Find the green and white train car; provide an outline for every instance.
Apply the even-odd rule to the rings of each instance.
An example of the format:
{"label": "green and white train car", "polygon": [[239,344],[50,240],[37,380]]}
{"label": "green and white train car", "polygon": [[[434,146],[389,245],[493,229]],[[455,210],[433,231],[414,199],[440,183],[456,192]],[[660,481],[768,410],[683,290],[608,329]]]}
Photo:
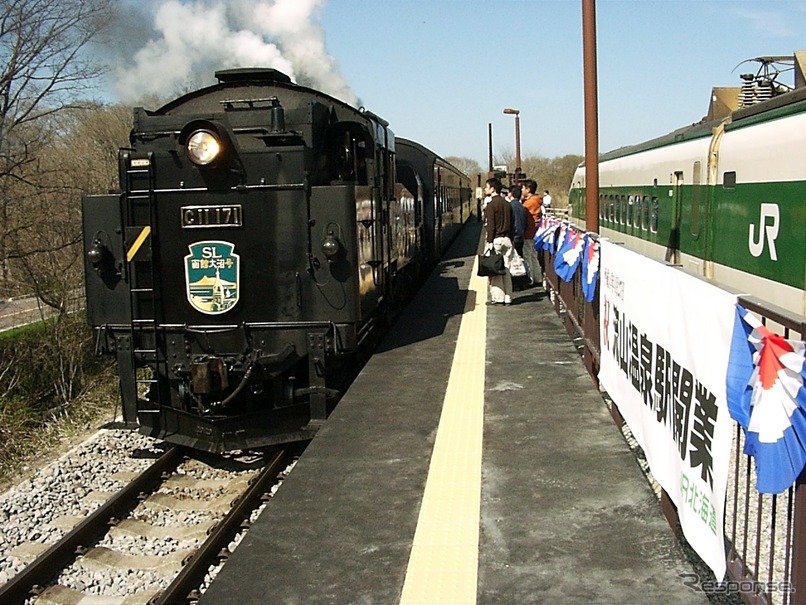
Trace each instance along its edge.
{"label": "green and white train car", "polygon": [[[620,242],[646,255],[665,260],[744,293],[751,294],[797,314],[806,315],[804,287],[806,280],[806,87],[733,112],[723,119],[704,121],[642,144],[616,150],[599,157],[599,229],[601,236]],[[570,190],[571,221],[585,226],[585,164],[577,168]]]}

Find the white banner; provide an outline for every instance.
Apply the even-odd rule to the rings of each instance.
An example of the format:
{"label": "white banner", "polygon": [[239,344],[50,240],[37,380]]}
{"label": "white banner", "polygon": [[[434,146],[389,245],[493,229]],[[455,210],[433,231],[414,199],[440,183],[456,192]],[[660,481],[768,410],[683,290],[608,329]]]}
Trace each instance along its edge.
{"label": "white banner", "polygon": [[615,403],[647,457],[651,472],[675,503],[685,536],[719,581],[723,580],[726,568],[723,528],[724,505],[733,427],[726,401],[726,378],[736,301],[735,296],[683,272],[603,240],[600,252],[600,342],[601,352],[600,383]]}

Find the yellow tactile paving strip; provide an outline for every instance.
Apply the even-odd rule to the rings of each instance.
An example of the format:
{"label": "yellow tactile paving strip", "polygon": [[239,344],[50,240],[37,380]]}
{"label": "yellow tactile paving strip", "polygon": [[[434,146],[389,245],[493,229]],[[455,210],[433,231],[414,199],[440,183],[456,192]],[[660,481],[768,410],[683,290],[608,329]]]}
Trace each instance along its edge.
{"label": "yellow tactile paving strip", "polygon": [[477,277],[475,265],[469,286],[471,300],[475,299],[475,305],[463,315],[446,393],[401,598],[400,605],[456,605],[476,603],[477,583],[485,365],[487,278]]}

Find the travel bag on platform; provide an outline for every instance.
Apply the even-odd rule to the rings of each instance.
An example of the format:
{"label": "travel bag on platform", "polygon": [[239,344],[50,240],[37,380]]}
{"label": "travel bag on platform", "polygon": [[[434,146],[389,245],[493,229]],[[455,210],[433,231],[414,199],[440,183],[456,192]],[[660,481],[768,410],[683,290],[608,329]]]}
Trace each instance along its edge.
{"label": "travel bag on platform", "polygon": [[496,253],[491,250],[487,250],[484,254],[478,255],[478,264],[477,275],[483,277],[487,277],[499,275],[503,275],[506,271],[503,255]]}

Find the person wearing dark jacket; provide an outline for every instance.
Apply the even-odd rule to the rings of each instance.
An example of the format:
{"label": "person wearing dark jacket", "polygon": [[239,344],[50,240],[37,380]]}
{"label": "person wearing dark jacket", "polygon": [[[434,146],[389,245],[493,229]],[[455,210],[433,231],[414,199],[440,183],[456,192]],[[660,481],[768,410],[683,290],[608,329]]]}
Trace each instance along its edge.
{"label": "person wearing dark jacket", "polygon": [[524,235],[526,224],[526,211],[521,202],[521,186],[515,185],[510,190],[508,195],[505,199],[509,202],[512,208],[514,221],[513,228],[513,242],[515,249],[521,257],[523,255]]}
{"label": "person wearing dark jacket", "polygon": [[503,275],[489,276],[490,296],[489,304],[511,304],[512,279],[508,269],[512,255],[513,248],[514,216],[512,206],[499,194],[503,186],[498,178],[491,178],[486,181],[485,193],[491,196],[491,200],[485,209],[486,223],[485,227],[486,235],[486,243],[485,250],[491,249],[495,252],[503,255],[506,271]]}

